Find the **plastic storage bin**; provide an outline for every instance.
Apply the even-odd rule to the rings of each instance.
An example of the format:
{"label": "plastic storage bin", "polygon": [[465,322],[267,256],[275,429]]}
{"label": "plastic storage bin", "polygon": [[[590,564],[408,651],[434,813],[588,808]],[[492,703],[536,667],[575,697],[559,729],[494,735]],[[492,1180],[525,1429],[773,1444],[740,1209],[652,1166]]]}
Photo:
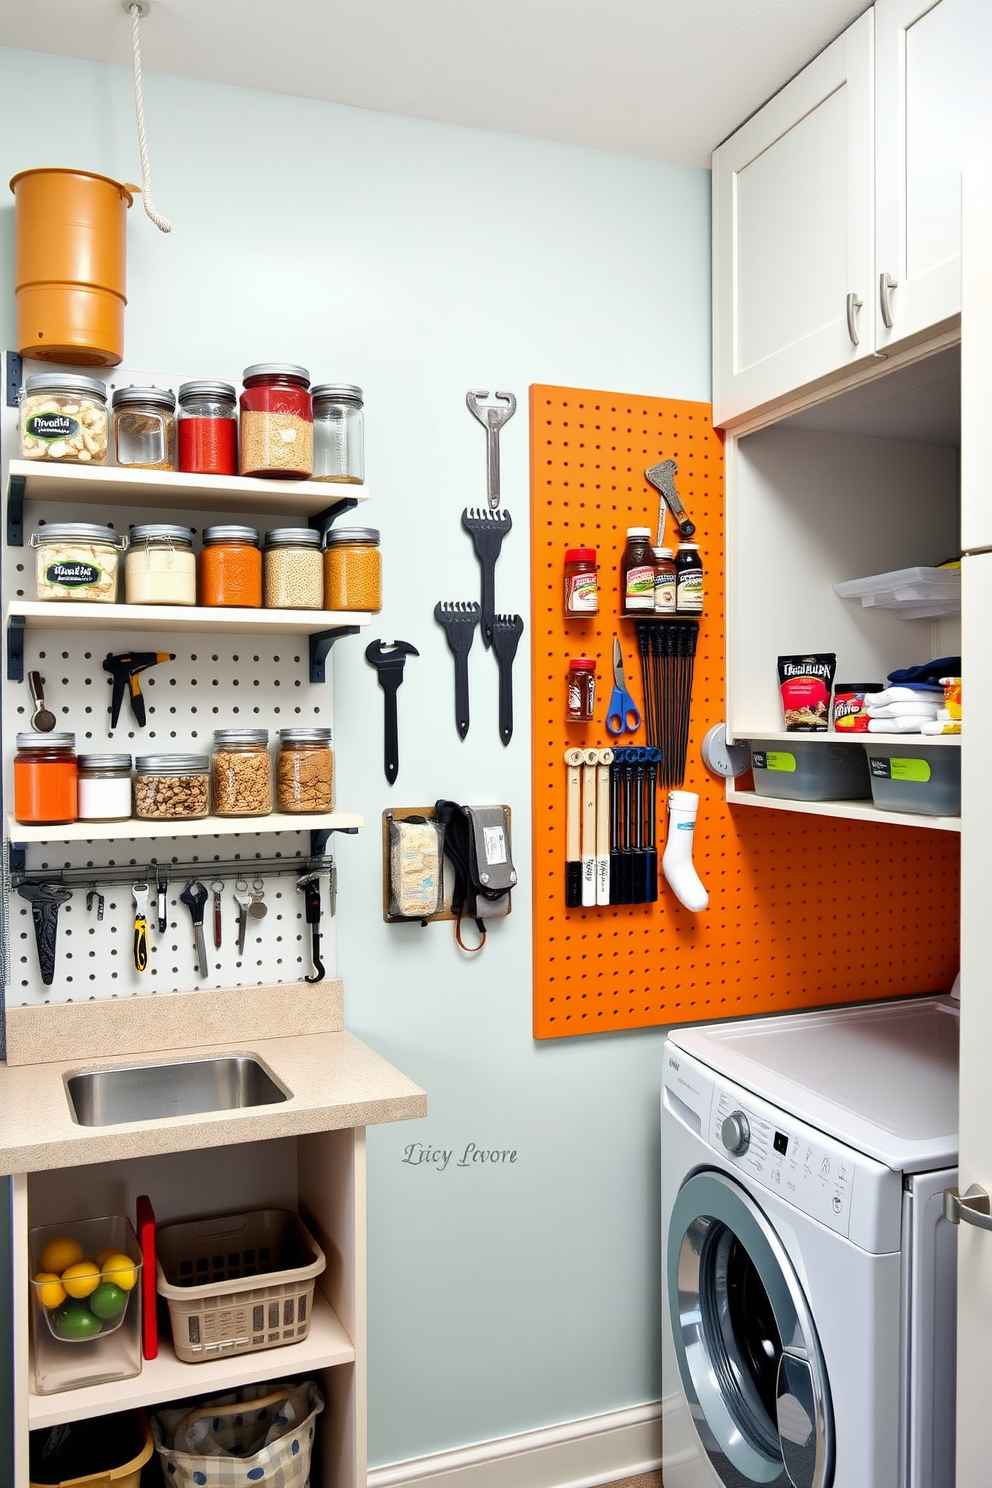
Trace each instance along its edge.
{"label": "plastic storage bin", "polygon": [[832,741],[814,742],[798,734],[787,741],[751,741],[752,769],[756,793],[776,798],[809,801],[852,799],[870,799],[871,787],[866,756],[860,744],[836,743]]}
{"label": "plastic storage bin", "polygon": [[32,1432],[30,1436],[29,1459],[30,1488],[130,1488],[139,1488],[143,1467],[153,1453],[152,1431],[144,1412],[130,1411],[80,1420]]}
{"label": "plastic storage bin", "polygon": [[884,810],[940,816],[960,815],[961,787],[961,770],[960,749],[951,745],[929,746],[901,742],[875,745],[866,740],[865,745],[869,763],[871,787],[875,806]]}
{"label": "plastic storage bin", "polygon": [[157,1290],[168,1302],[176,1357],[187,1363],[205,1362],[221,1353],[231,1355],[280,1346],[304,1339],[309,1331],[315,1277],[325,1269],[325,1255],[297,1216],[288,1210],[267,1209],[165,1225],[157,1229]]}
{"label": "plastic storage bin", "polygon": [[[32,1229],[29,1236],[32,1346],[35,1389],[38,1394],[50,1394],[93,1384],[130,1378],[141,1373],[141,1254],[132,1228],[125,1216],[117,1215],[69,1222]],[[70,1295],[72,1290],[84,1292],[85,1278],[54,1306],[45,1305],[52,1298],[51,1283],[34,1280],[42,1271],[42,1256],[48,1242],[64,1237],[79,1244],[85,1257],[99,1264],[108,1253],[126,1256],[132,1265],[129,1271],[116,1268],[102,1273],[99,1286],[81,1296]],[[107,1282],[124,1293],[123,1307],[100,1306],[103,1317],[93,1311],[93,1299]],[[62,1275],[61,1290],[66,1291],[64,1270],[50,1274]],[[101,1301],[112,1303],[106,1292]]]}
{"label": "plastic storage bin", "polygon": [[936,617],[961,613],[961,568],[915,567],[843,582],[833,585],[836,594],[843,599],[859,599],[865,608],[877,607],[896,610],[903,619]]}

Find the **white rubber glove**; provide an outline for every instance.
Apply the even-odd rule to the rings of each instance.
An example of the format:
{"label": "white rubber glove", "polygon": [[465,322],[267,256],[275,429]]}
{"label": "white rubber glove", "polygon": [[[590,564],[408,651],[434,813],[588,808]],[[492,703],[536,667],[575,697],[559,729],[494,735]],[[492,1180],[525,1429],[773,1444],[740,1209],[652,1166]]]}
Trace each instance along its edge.
{"label": "white rubber glove", "polygon": [[662,862],[663,875],[676,896],[686,908],[695,913],[705,910],[708,904],[708,894],[699,877],[692,862],[694,829],[699,802],[699,794],[683,791],[671,791],[668,798],[668,834]]}

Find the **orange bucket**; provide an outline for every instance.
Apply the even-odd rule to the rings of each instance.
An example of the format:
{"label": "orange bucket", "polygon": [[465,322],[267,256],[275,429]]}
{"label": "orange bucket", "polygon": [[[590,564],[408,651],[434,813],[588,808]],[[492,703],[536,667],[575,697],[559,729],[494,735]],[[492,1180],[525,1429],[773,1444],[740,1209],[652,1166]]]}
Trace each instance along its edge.
{"label": "orange bucket", "polygon": [[72,365],[118,365],[123,358],[126,247],[126,210],[133,204],[132,188],[101,175],[85,171],[46,168],[21,172],[9,182],[15,198],[15,278],[18,348],[22,356]]}

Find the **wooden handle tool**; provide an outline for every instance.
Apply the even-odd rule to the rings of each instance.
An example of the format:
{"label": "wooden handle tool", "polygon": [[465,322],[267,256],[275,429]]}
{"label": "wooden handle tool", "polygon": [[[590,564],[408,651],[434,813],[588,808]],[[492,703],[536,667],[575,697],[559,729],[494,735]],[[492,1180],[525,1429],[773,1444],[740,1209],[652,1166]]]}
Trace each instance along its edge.
{"label": "wooden handle tool", "polygon": [[580,836],[581,826],[581,767],[583,752],[577,748],[571,748],[565,752],[564,760],[567,767],[566,828],[566,865],[565,904],[567,908],[582,907],[582,870]]}
{"label": "wooden handle tool", "polygon": [[610,831],[611,821],[610,768],[613,758],[613,750],[608,748],[597,751],[598,763],[596,768],[597,786],[596,829],[596,902],[598,906],[610,905]]}
{"label": "wooden handle tool", "polygon": [[583,754],[582,781],[582,907],[594,907],[596,903],[596,763],[599,751],[585,750]]}

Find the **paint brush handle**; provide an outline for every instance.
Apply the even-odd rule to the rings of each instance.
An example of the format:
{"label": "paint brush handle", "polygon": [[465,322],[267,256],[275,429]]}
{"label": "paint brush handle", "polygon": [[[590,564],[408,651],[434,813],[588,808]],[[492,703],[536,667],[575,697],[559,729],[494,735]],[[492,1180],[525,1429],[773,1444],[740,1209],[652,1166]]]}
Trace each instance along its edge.
{"label": "paint brush handle", "polygon": [[597,768],[596,879],[596,902],[600,907],[610,903],[610,816],[611,812],[609,763],[601,763]]}
{"label": "paint brush handle", "polygon": [[582,772],[582,907],[593,907],[596,903],[596,766],[584,763]]}
{"label": "paint brush handle", "polygon": [[582,754],[577,748],[566,751],[565,760],[567,770],[566,785],[566,863],[565,902],[566,908],[580,908],[582,901],[582,873],[580,832],[581,828],[581,778],[580,769]]}

